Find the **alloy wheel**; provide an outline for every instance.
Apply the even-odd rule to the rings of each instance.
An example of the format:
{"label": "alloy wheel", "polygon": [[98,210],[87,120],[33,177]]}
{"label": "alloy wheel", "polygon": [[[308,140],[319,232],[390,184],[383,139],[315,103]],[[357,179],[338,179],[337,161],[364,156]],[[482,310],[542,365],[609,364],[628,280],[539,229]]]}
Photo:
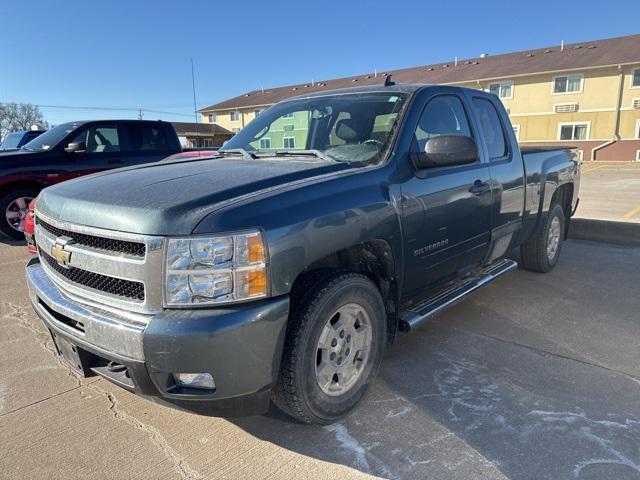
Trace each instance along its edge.
{"label": "alloy wheel", "polygon": [[351,389],[360,377],[368,361],[372,340],[372,331],[370,317],[361,305],[353,303],[342,306],[330,317],[322,331],[317,345],[315,374],[317,382],[321,390],[329,396],[337,396],[342,395]]}

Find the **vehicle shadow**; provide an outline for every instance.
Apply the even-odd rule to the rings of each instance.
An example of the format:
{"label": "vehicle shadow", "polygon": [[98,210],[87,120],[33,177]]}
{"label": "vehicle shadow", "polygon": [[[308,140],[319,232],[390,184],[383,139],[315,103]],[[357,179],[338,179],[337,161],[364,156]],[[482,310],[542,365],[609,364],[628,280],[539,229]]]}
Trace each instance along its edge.
{"label": "vehicle shadow", "polygon": [[[640,471],[640,382],[627,374],[593,364],[578,338],[591,336],[598,323],[581,322],[579,335],[572,332],[581,311],[599,315],[607,308],[594,293],[602,284],[588,284],[589,290],[575,293],[584,302],[575,308],[576,318],[552,313],[568,299],[558,297],[568,279],[599,276],[597,262],[585,262],[574,256],[546,276],[520,270],[499,280],[409,335],[403,335],[386,351],[384,363],[363,404],[349,418],[328,427],[298,425],[274,407],[266,416],[231,420],[256,437],[295,452],[385,478],[476,478],[525,480],[530,478],[639,479]],[[619,300],[624,315],[633,310],[633,301]],[[560,338],[575,336],[575,344]]]}
{"label": "vehicle shadow", "polygon": [[12,239],[3,235],[0,234],[0,244],[2,244],[12,246],[25,246],[26,248],[26,241],[24,240],[20,240]]}

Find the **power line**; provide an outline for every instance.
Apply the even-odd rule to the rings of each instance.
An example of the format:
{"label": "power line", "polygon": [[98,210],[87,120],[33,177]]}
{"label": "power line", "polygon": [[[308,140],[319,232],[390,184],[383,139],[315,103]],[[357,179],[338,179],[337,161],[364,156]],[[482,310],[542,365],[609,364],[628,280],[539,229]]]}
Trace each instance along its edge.
{"label": "power line", "polygon": [[[141,107],[114,107],[92,106],[80,106],[33,104],[35,107],[46,109],[60,109],[77,110],[112,111],[127,111],[139,113],[142,111],[152,113],[181,116],[191,118],[193,114],[189,114],[152,109]],[[0,103],[0,105],[8,105],[5,103]]]}

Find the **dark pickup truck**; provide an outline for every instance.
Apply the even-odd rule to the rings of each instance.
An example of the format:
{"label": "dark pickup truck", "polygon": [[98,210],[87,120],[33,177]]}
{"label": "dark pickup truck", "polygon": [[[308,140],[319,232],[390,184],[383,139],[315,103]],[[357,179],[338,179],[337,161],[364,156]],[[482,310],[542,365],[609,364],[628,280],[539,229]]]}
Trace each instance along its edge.
{"label": "dark pickup truck", "polygon": [[570,218],[577,207],[580,165],[571,149],[520,151],[503,105],[493,94],[457,87],[418,85],[383,85],[325,92],[284,101],[261,114],[212,157],[177,160],[107,172],[45,188],[36,200],[35,225],[38,253],[25,267],[32,304],[52,335],[62,359],[80,375],[97,374],[145,398],[203,414],[232,416],[265,413],[271,400],[301,422],[327,424],[343,417],[360,401],[380,365],[385,347],[400,332],[407,332],[485,284],[518,266],[504,255],[519,246],[524,269],[547,273],[557,263]]}
{"label": "dark pickup truck", "polygon": [[119,167],[157,161],[182,150],[181,145],[172,125],[166,122],[133,120],[104,120],[66,123],[59,125],[44,133],[17,149],[0,153],[0,232],[12,238],[23,238],[24,221],[29,203],[41,189],[59,182],[98,171]]}

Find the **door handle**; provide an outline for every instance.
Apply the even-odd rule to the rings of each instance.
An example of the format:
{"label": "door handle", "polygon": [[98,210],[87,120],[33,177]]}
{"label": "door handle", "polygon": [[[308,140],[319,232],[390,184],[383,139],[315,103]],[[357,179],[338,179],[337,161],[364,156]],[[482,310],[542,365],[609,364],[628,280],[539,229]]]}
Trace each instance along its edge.
{"label": "door handle", "polygon": [[475,195],[480,196],[487,192],[491,190],[490,184],[487,182],[483,182],[477,179],[469,189],[469,192]]}

